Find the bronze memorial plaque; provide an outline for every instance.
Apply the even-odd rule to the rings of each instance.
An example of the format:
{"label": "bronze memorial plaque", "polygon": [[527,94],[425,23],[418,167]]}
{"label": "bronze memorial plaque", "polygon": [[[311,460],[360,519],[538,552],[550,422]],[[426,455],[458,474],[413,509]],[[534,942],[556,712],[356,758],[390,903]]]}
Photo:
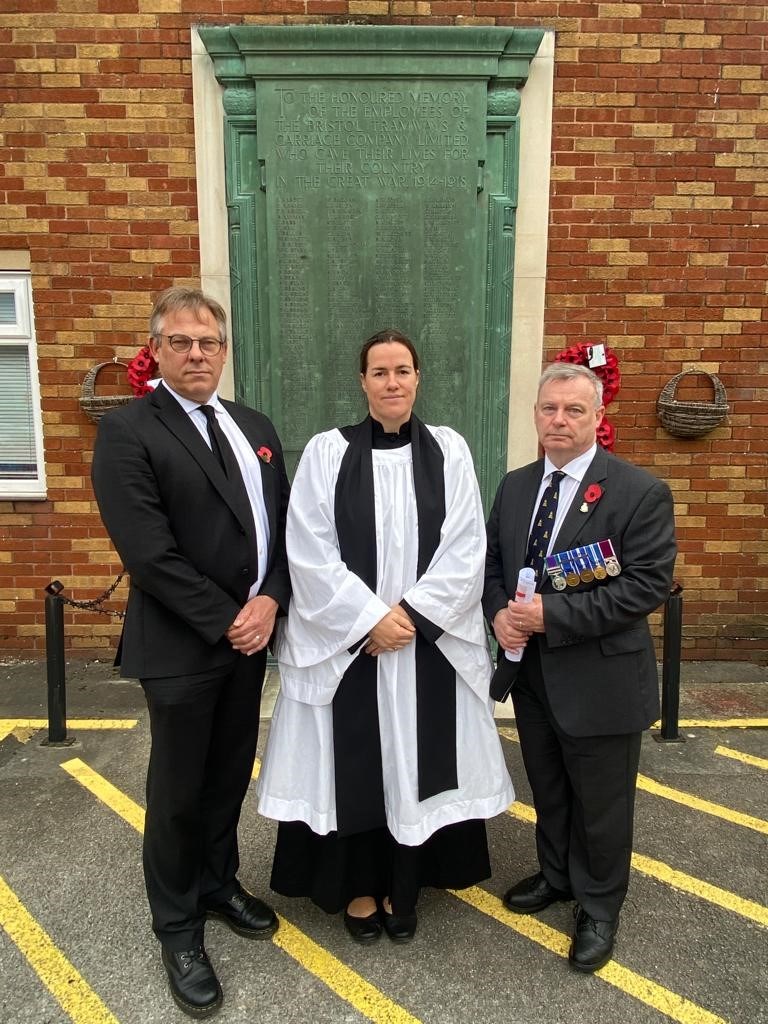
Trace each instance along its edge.
{"label": "bronze memorial plaque", "polygon": [[306,438],[314,428],[356,421],[364,408],[355,379],[354,352],[368,335],[390,325],[412,337],[424,363],[420,411],[431,422],[448,422],[466,432],[467,396],[478,384],[464,354],[477,327],[480,271],[476,258],[478,165],[484,151],[484,89],[475,83],[465,88],[414,82],[329,81],[320,85],[286,82],[265,90],[259,116],[259,152],[266,164],[268,247],[277,254],[269,269],[269,303],[280,339],[283,363],[302,368],[302,374],[282,373],[282,405],[292,410],[288,436]]}

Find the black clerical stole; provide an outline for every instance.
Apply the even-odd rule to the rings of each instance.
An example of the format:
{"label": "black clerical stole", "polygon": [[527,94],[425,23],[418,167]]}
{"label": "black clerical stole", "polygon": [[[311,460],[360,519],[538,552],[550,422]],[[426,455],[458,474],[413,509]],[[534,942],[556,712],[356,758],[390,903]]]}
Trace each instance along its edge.
{"label": "black clerical stole", "polygon": [[540,588],[545,559],[554,527],[559,495],[559,487],[565,474],[561,471],[554,471],[551,476],[551,482],[545,489],[535,516],[529,538],[525,564],[535,570],[538,590]]}
{"label": "black clerical stole", "polygon": [[[339,835],[350,835],[386,826],[377,690],[378,682],[377,658],[362,652],[347,669],[333,698],[333,717],[337,828]],[[415,642],[418,800],[458,787],[456,752],[456,671],[437,647],[424,636],[418,621]],[[348,445],[341,463],[334,494],[334,514],[341,558],[374,592],[377,579],[376,527],[372,449],[378,435],[369,416],[362,423],[340,429]],[[443,452],[428,428],[413,415],[410,426],[414,490],[418,522],[417,577],[424,575],[440,542],[446,507]],[[381,524],[386,536],[387,524]]]}

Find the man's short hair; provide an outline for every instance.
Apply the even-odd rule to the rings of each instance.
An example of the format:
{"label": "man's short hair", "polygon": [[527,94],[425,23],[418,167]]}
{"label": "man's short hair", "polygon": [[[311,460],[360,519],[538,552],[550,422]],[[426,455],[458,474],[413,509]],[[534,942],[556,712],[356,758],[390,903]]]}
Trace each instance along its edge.
{"label": "man's short hair", "polygon": [[190,310],[198,317],[201,310],[206,310],[211,313],[217,324],[222,342],[227,342],[226,318],[225,309],[214,299],[204,294],[201,290],[183,286],[173,286],[163,291],[157,298],[150,316],[149,330],[151,336],[155,338],[162,333],[163,321],[167,314],[182,310]]}
{"label": "man's short hair", "polygon": [[539,379],[537,393],[537,399],[543,386],[552,381],[565,381],[583,378],[589,381],[595,391],[595,408],[599,408],[603,403],[603,384],[599,377],[587,366],[565,362],[555,362],[546,367]]}

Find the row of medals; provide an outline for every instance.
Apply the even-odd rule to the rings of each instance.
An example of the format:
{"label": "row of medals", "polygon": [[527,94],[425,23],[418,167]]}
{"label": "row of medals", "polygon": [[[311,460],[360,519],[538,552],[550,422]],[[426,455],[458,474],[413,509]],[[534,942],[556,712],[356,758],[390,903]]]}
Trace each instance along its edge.
{"label": "row of medals", "polygon": [[581,583],[589,583],[593,581],[618,576],[622,571],[611,541],[607,540],[583,547],[576,548],[546,557],[546,569],[555,590],[564,591],[568,586],[575,587]]}

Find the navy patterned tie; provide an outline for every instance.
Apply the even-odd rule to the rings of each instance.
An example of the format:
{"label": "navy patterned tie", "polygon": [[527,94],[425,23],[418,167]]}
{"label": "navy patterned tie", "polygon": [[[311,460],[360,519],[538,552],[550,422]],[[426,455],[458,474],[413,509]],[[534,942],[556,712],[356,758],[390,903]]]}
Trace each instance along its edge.
{"label": "navy patterned tie", "polygon": [[534,569],[536,575],[537,589],[540,588],[544,563],[554,526],[559,496],[559,486],[565,474],[561,471],[554,471],[551,476],[551,482],[545,489],[535,516],[529,538],[526,559],[526,565]]}

